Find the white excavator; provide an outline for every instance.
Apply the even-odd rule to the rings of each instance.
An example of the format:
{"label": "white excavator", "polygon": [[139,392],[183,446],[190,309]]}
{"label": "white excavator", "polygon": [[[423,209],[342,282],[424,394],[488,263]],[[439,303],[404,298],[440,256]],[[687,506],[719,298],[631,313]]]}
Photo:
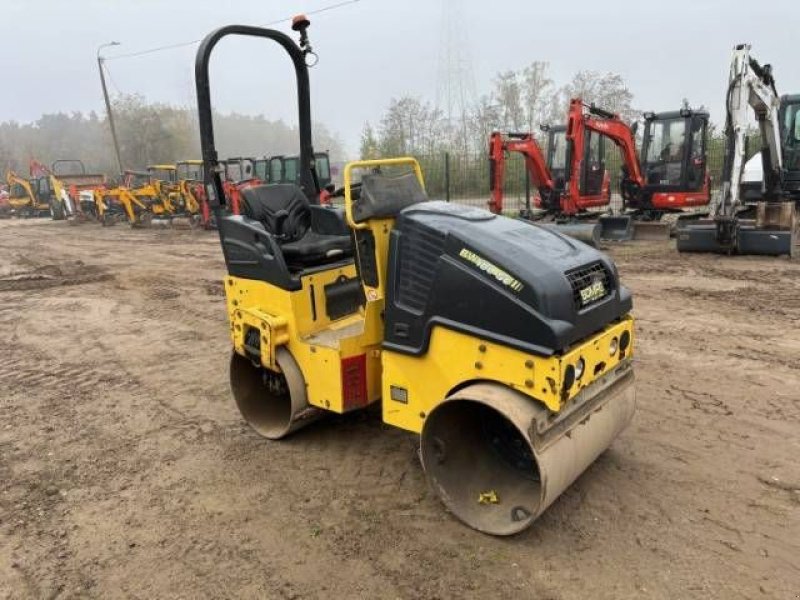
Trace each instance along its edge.
{"label": "white excavator", "polygon": [[[780,102],[779,117],[781,132],[783,171],[782,187],[784,193],[793,197],[800,206],[800,94],[781,95]],[[742,193],[746,202],[762,196],[763,178],[762,157],[760,152],[756,152],[745,164],[742,182]]]}
{"label": "white excavator", "polygon": [[[733,50],[726,100],[725,153],[723,168],[721,197],[715,208],[712,218],[685,222],[680,225],[677,234],[677,249],[682,252],[714,252],[730,254],[793,255],[797,245],[797,209],[795,199],[784,188],[785,170],[782,137],[786,128],[781,125],[780,114],[781,100],[776,90],[771,65],[760,65],[750,54],[750,44],[739,44]],[[761,137],[762,180],[760,193],[754,198],[745,199],[742,189],[745,166],[748,117],[751,107],[755,114]]]}

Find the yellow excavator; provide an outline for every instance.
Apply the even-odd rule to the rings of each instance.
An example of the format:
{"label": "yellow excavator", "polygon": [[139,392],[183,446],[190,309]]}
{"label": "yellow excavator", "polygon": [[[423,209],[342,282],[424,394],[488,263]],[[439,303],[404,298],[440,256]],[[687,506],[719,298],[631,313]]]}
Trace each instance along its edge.
{"label": "yellow excavator", "polygon": [[[301,43],[276,30],[234,25],[213,31],[199,46],[195,68],[206,193],[216,216],[227,272],[224,281],[232,347],[230,374],[233,396],[244,419],[263,437],[278,440],[328,414],[355,411],[380,400],[385,423],[419,435],[422,467],[431,486],[454,515],[473,528],[494,535],[510,535],[526,529],[608,447],[628,423],[634,413],[634,333],[631,296],[608,257],[589,246],[538,225],[447,202],[428,200],[419,163],[411,157],[349,163],[344,169],[343,208],[321,205],[311,133],[308,20],[301,15],[292,22]],[[208,65],[215,45],[228,36],[248,36],[276,41],[287,53],[295,69],[299,103],[300,169],[296,182],[254,185],[242,191],[241,215],[227,214],[213,127]]]}
{"label": "yellow excavator", "polygon": [[[105,189],[106,185],[106,176],[101,173],[88,173],[81,159],[58,159],[48,168],[37,162],[39,172],[46,171],[52,178],[54,189],[61,188],[58,194],[54,195],[54,201],[51,207],[51,214],[55,220],[65,218],[79,221],[92,220],[96,219],[97,213],[94,201],[88,202],[89,198],[93,198],[94,191]],[[55,201],[57,197],[61,201]]]}
{"label": "yellow excavator", "polygon": [[176,165],[160,164],[147,166],[148,184],[132,191],[141,199],[152,198],[148,205],[154,219],[165,224],[176,225],[180,223],[191,225],[199,211],[199,207],[194,197],[188,199],[184,195],[184,188],[179,180]]}
{"label": "yellow excavator", "polygon": [[201,203],[202,185],[204,180],[203,167],[203,161],[196,159],[178,161],[176,164],[176,174],[183,205],[186,214],[194,220],[201,219]]}
{"label": "yellow excavator", "polygon": [[[12,215],[24,218],[31,217],[49,216],[58,217],[51,214],[55,204],[54,199],[61,198],[63,190],[56,180],[48,175],[27,179],[20,177],[13,171],[7,171],[6,180],[9,189],[8,206]],[[64,218],[63,213],[59,218]]]}
{"label": "yellow excavator", "polygon": [[183,202],[181,197],[177,175],[176,165],[151,165],[147,167],[147,172],[149,176],[149,183],[159,200],[152,208],[155,215],[164,217],[183,212]]}
{"label": "yellow excavator", "polygon": [[147,227],[156,222],[169,224],[173,219],[187,214],[177,178],[175,165],[151,165],[144,171],[125,170],[120,186],[104,190],[99,190],[94,194],[99,220],[107,226],[123,218],[129,222],[132,227]]}

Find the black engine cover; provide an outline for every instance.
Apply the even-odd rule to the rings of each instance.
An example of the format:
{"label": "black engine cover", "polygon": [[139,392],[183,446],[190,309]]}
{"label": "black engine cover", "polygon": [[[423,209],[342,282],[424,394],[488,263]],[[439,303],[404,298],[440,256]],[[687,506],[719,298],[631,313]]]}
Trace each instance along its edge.
{"label": "black engine cover", "polygon": [[385,348],[416,355],[426,352],[432,327],[439,325],[541,355],[557,353],[627,314],[632,306],[630,292],[620,285],[616,267],[606,255],[583,243],[529,222],[495,215],[487,211],[438,201],[415,204],[401,212],[392,231],[385,314]]}

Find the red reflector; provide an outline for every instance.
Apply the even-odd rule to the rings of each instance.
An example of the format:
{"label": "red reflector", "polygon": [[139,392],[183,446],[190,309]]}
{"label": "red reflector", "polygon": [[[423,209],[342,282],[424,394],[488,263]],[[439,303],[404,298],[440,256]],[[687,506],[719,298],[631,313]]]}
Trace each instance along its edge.
{"label": "red reflector", "polygon": [[368,402],[367,393],[366,366],[366,354],[346,358],[341,361],[341,374],[342,384],[343,406],[344,411],[366,406]]}

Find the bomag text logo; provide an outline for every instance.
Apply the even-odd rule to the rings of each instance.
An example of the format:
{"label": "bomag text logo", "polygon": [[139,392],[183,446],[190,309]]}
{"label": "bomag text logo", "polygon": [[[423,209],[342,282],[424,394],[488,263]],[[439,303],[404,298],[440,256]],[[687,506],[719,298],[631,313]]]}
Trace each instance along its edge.
{"label": "bomag text logo", "polygon": [[602,298],[606,295],[606,289],[602,280],[596,279],[592,284],[580,290],[581,301],[584,306]]}
{"label": "bomag text logo", "polygon": [[490,276],[494,278],[499,282],[515,292],[519,293],[524,287],[522,283],[507,272],[475,253],[463,247],[459,253],[459,256]]}

